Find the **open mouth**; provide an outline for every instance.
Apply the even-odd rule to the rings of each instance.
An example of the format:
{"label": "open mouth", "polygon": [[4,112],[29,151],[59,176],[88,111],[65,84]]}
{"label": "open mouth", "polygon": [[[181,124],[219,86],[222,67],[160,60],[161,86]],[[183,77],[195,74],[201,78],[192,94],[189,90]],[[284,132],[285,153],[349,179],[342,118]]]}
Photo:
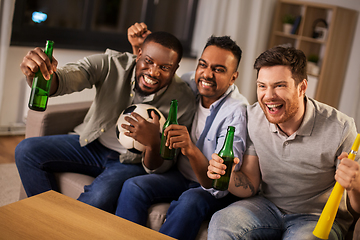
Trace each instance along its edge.
{"label": "open mouth", "polygon": [[269,111],[269,112],[274,113],[275,113],[280,110],[283,106],[283,104],[265,104],[267,107]]}
{"label": "open mouth", "polygon": [[157,84],[157,81],[149,78],[147,75],[144,75],[143,78],[144,78],[144,82],[148,85],[153,85]]}
{"label": "open mouth", "polygon": [[216,85],[215,84],[214,82],[210,82],[202,80],[200,80],[200,83],[203,87],[208,88]]}

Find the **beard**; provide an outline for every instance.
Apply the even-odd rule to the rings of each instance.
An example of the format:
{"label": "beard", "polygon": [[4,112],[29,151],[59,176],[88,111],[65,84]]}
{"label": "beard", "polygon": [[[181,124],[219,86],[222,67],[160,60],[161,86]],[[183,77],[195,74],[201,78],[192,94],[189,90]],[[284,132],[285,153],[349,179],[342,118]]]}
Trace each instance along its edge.
{"label": "beard", "polygon": [[260,104],[261,107],[265,115],[265,116],[270,123],[277,124],[285,123],[286,122],[293,118],[297,113],[299,110],[299,104],[296,102],[289,103],[289,102],[285,105],[283,104],[282,108],[285,108],[285,111],[279,116],[271,116],[273,115],[269,113],[269,110],[267,106],[263,103]]}
{"label": "beard", "polygon": [[137,93],[141,96],[148,96],[152,94],[154,93],[152,93],[146,92],[141,89],[138,82],[138,78],[136,76],[135,78],[135,89],[136,93]]}

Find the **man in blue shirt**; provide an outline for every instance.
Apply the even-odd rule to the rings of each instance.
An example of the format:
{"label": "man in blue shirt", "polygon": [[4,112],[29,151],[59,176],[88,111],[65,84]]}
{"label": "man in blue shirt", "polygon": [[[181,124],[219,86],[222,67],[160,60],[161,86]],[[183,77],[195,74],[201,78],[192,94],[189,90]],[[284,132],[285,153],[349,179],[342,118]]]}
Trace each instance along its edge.
{"label": "man in blue shirt", "polygon": [[[237,69],[241,58],[241,49],[228,36],[216,37],[211,36],[208,41],[198,62],[195,74],[189,73],[182,78],[189,83],[197,98],[198,107],[192,125],[190,133],[184,125],[171,125],[165,131],[167,138],[167,144],[172,148],[180,149],[181,153],[178,159],[177,167],[164,174],[151,174],[141,177],[137,177],[130,179],[125,182],[119,198],[116,215],[132,221],[142,225],[146,224],[148,213],[148,208],[154,203],[158,202],[171,201],[166,220],[159,231],[177,239],[195,239],[202,222],[217,210],[238,199],[226,191],[216,191],[211,188],[212,182],[206,175],[208,163],[212,153],[220,150],[224,142],[228,126],[235,126],[235,135],[233,147],[234,154],[241,159],[245,149],[246,129],[246,107],[248,103],[245,97],[241,95],[234,83],[238,75]],[[146,26],[133,25],[139,27],[133,34],[141,37],[147,31]]]}

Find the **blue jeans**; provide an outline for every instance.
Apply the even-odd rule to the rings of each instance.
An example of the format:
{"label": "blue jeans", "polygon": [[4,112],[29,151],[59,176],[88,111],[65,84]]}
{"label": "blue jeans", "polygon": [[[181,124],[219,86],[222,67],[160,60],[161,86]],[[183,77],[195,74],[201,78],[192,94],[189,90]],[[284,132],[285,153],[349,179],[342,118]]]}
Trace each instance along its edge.
{"label": "blue jeans", "polygon": [[[250,198],[238,201],[219,211],[214,214],[210,222],[208,232],[208,240],[229,239],[259,239],[279,240],[277,239],[296,240],[307,240],[318,239],[312,233],[317,223],[319,216],[311,214],[283,214],[272,202],[261,196],[256,196]],[[335,221],[328,239],[332,240],[343,239],[344,237],[340,227]]]}
{"label": "blue jeans", "polygon": [[79,146],[79,135],[55,135],[49,136],[30,138],[24,140],[17,145],[15,152],[15,159],[22,183],[26,192],[29,197],[52,189],[58,191],[59,189],[55,179],[54,173],[59,172],[73,172],[85,174],[96,178],[91,185],[85,186],[84,191],[80,196],[78,200],[109,212],[115,213],[117,200],[119,196],[124,182],[129,178],[146,173],[141,164],[123,164],[119,162],[119,153],[105,147],[97,140],[83,147]]}
{"label": "blue jeans", "polygon": [[148,209],[152,204],[160,202],[171,202],[170,206],[167,212],[166,220],[159,232],[178,239],[190,240],[196,238],[198,232],[202,222],[209,217],[216,211],[239,199],[230,194],[223,198],[217,199],[209,193],[201,188],[198,183],[188,180],[175,168],[163,174],[153,174],[140,176],[129,179],[124,183],[123,188],[118,201],[116,215],[145,226],[147,221]]}

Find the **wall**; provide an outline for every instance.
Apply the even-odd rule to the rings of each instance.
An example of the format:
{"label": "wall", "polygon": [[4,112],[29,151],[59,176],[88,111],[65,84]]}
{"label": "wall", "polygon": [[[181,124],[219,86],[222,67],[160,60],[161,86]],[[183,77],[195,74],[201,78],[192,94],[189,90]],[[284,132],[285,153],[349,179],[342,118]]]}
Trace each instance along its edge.
{"label": "wall", "polygon": [[[23,112],[27,111],[26,103],[28,98],[28,88],[25,83],[22,73],[19,67],[23,57],[31,48],[22,47],[10,47],[6,63],[5,79],[2,100],[2,106],[0,106],[0,131],[2,126],[12,126],[22,122]],[[360,18],[359,16],[357,25],[346,75],[339,107],[339,110],[350,116],[355,118],[359,130],[360,128],[360,71],[358,64],[360,61],[360,46],[355,43],[360,43]],[[54,56],[59,60],[59,66],[67,62],[77,60],[94,52],[55,49]],[[81,101],[86,101],[92,99],[94,93],[93,90],[85,90],[85,91],[67,96],[59,97],[50,99],[49,104],[57,104],[62,102]],[[327,4],[331,4],[348,8],[360,11],[360,1],[356,0],[312,0],[312,2]],[[178,75],[195,69],[196,59],[188,59],[184,58],[181,63],[178,71]],[[242,66],[252,66],[254,59],[242,60]],[[250,63],[246,61],[251,61]]]}
{"label": "wall", "polygon": [[358,12],[358,19],[356,27],[351,51],[348,63],[347,71],[345,77],[340,101],[338,109],[348,115],[354,118],[357,126],[358,132],[360,132],[360,70],[359,66],[360,58],[360,48],[359,44],[360,40],[360,0],[341,0],[343,1],[335,0],[312,0],[311,2],[340,6],[346,8],[352,9]]}

